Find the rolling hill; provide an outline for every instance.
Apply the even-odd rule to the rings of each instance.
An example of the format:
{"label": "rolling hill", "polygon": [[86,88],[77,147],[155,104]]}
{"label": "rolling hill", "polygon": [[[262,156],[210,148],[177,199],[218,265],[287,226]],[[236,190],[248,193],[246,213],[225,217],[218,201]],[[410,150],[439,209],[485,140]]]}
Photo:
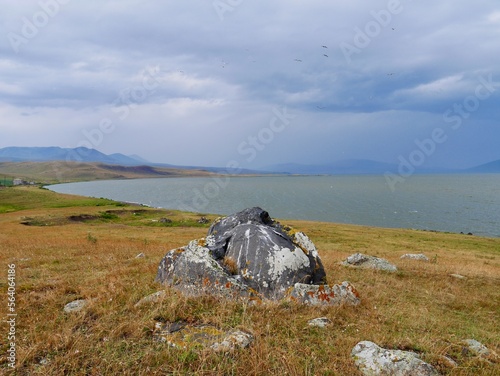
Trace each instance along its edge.
{"label": "rolling hill", "polygon": [[95,149],[89,149],[84,147],[72,148],[50,147],[7,147],[0,149],[0,161],[7,162],[23,162],[27,161],[32,162],[61,161],[86,162],[99,162],[109,164],[132,165],[137,165],[150,164],[138,156],[127,156],[123,154],[117,153],[109,155],[103,153]]}
{"label": "rolling hill", "polygon": [[173,177],[204,176],[212,176],[211,172],[200,170],[189,170],[170,168],[153,167],[144,165],[134,166],[113,165],[94,162],[81,163],[75,162],[49,161],[51,162],[0,162],[0,176],[14,178],[20,178],[24,180],[38,182],[47,184],[56,183],[95,180],[125,179],[144,178]]}

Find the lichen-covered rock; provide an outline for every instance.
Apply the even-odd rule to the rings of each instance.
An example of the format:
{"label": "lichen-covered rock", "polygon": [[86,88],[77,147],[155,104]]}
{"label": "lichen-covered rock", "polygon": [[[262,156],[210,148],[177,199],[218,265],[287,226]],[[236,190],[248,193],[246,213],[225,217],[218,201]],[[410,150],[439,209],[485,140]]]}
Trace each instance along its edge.
{"label": "lichen-covered rock", "polygon": [[436,369],[431,365],[421,360],[418,355],[412,352],[397,350],[390,350],[382,348],[370,341],[361,341],[352,350],[351,355],[358,369],[366,376],[390,376],[394,375],[403,376],[435,376],[439,375]]}
{"label": "lichen-covered rock", "polygon": [[221,293],[224,295],[234,295],[241,294],[246,295],[249,287],[241,283],[241,278],[236,275],[234,276],[227,272],[221,263],[218,263],[212,256],[211,252],[205,245],[205,239],[192,240],[187,246],[170,251],[161,261],[158,270],[156,281],[175,287],[182,291],[185,295],[197,296],[206,293]]}
{"label": "lichen-covered rock", "polygon": [[197,294],[208,292],[227,292],[247,296],[255,295],[273,299],[281,299],[291,287],[298,283],[309,285],[326,285],[326,275],[318,253],[312,241],[302,232],[294,232],[271,219],[268,213],[260,208],[255,207],[215,221],[210,228],[206,238],[192,241],[187,246],[168,252],[161,262],[157,274],[156,281],[174,286],[186,292]]}
{"label": "lichen-covered rock", "polygon": [[209,347],[213,350],[217,352],[231,352],[237,349],[241,349],[248,348],[252,344],[254,340],[254,336],[250,333],[239,330],[235,330],[227,333],[221,342],[215,342]]}
{"label": "lichen-covered rock", "polygon": [[254,340],[254,336],[248,332],[240,330],[223,331],[211,325],[189,325],[184,322],[162,323],[156,322],[153,337],[155,341],[167,343],[171,347],[182,349],[203,349],[208,348],[218,352],[228,352],[249,347]]}
{"label": "lichen-covered rock", "polygon": [[400,257],[402,259],[408,259],[422,261],[430,261],[428,257],[426,255],[422,254],[405,254]]}
{"label": "lichen-covered rock", "polygon": [[349,282],[345,281],[342,284],[330,286],[326,285],[295,284],[293,288],[289,290],[287,296],[289,300],[313,306],[330,305],[339,305],[343,304],[358,305],[360,302],[359,294],[355,288]]}
{"label": "lichen-covered rock", "polygon": [[341,264],[345,266],[360,268],[372,269],[393,272],[397,271],[397,267],[386,260],[378,257],[366,255],[359,253],[357,253],[350,256],[344,261]]}

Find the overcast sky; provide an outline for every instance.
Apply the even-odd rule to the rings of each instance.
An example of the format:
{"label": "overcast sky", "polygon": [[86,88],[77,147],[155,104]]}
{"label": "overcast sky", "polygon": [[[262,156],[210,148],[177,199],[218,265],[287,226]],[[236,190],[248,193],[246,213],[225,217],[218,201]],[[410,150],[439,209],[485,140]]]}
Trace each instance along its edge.
{"label": "overcast sky", "polygon": [[380,0],[274,0],[90,1],[66,0],[12,1],[2,0],[0,52],[0,146],[31,146],[92,147],[106,153],[136,154],[150,161],[182,165],[223,166],[233,160],[243,167],[257,167],[280,163],[325,164],[342,159],[371,159],[395,164],[403,158],[425,165],[462,168],[500,159],[500,3],[496,0]]}

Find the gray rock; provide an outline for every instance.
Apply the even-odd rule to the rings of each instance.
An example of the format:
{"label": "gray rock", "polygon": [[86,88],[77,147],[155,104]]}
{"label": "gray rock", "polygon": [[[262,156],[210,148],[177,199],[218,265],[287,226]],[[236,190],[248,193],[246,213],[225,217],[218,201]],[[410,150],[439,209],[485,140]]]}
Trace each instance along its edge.
{"label": "gray rock", "polygon": [[135,304],[135,307],[138,307],[148,303],[156,303],[162,300],[166,296],[166,292],[163,290],[156,292],[149,295],[141,299],[140,301]]}
{"label": "gray rock", "polygon": [[323,328],[324,328],[331,324],[331,320],[325,317],[321,317],[319,318],[313,319],[308,321],[308,326]]}
{"label": "gray rock", "polygon": [[345,266],[360,268],[373,269],[386,271],[391,272],[397,271],[397,267],[386,260],[378,257],[366,255],[359,253],[357,253],[350,256],[344,261],[341,264]]}
{"label": "gray rock", "polygon": [[235,330],[226,334],[226,335],[221,342],[216,342],[209,347],[216,352],[231,352],[237,349],[241,349],[248,348],[252,344],[254,340],[254,336],[250,333],[239,330]]}
{"label": "gray rock", "polygon": [[456,279],[458,279],[465,280],[466,278],[466,277],[459,274],[450,274],[450,277],[452,277]]}
{"label": "gray rock", "polygon": [[466,350],[474,354],[474,355],[486,357],[490,355],[490,350],[484,345],[478,341],[473,339],[467,339],[463,341],[463,342],[465,346]]}
{"label": "gray rock", "polygon": [[390,376],[394,375],[403,376],[430,376],[439,375],[436,369],[431,365],[419,359],[418,355],[412,352],[397,350],[390,350],[382,348],[370,341],[361,341],[352,350],[351,355],[358,369],[366,376]]}
{"label": "gray rock", "polygon": [[82,300],[76,300],[66,304],[64,308],[64,312],[68,313],[81,311],[87,304],[87,300]]}
{"label": "gray rock", "polygon": [[408,259],[422,261],[430,261],[430,260],[426,255],[422,254],[405,254],[401,256],[401,259]]}
{"label": "gray rock", "polygon": [[326,285],[311,285],[296,283],[293,288],[289,291],[287,296],[289,300],[313,306],[332,305],[342,305],[340,304],[357,305],[360,303],[359,294],[355,288],[349,282],[345,281],[342,284],[330,286]]}
{"label": "gray rock", "polygon": [[153,337],[155,341],[167,343],[171,347],[183,349],[211,349],[217,352],[228,352],[249,347],[254,342],[254,336],[248,332],[237,330],[223,331],[211,325],[189,325],[184,322],[162,323],[156,322]]}
{"label": "gray rock", "polygon": [[176,287],[187,293],[198,294],[208,292],[222,292],[231,295],[256,296],[273,299],[281,299],[286,295],[287,291],[298,283],[309,285],[326,285],[326,275],[318,253],[312,241],[302,232],[294,232],[271,219],[267,212],[259,208],[255,207],[215,221],[210,227],[206,238],[192,241],[187,246],[168,252],[159,265],[156,281]]}

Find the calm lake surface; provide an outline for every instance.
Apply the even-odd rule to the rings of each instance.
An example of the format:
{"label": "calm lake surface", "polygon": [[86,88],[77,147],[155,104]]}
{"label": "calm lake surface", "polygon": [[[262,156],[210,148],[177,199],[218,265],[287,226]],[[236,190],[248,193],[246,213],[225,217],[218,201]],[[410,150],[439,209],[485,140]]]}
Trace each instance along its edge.
{"label": "calm lake surface", "polygon": [[384,227],[403,228],[471,233],[476,235],[500,237],[500,174],[482,174],[478,175],[458,174],[454,175],[416,175],[397,185],[395,192],[390,190],[383,176],[294,176],[195,178],[175,178],[99,181],[53,185],[47,188],[57,192],[96,197],[103,197],[121,201],[140,203],[148,206],[217,214],[230,214],[248,207],[259,206],[268,211],[273,218],[313,220]]}

